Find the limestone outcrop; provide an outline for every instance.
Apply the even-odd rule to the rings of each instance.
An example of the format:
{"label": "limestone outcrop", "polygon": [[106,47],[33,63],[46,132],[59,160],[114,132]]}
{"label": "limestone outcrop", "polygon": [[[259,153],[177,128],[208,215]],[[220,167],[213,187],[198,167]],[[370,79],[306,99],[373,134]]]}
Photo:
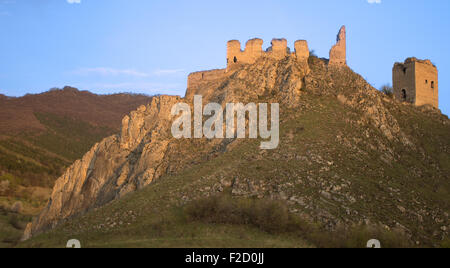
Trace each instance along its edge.
{"label": "limestone outcrop", "polygon": [[82,159],[77,161],[57,180],[47,206],[33,222],[27,226],[24,239],[53,228],[65,221],[111,202],[150,184],[164,175],[173,173],[209,159],[204,156],[226,151],[229,145],[235,141],[217,139],[213,140],[185,139],[178,140],[172,137],[171,130],[172,119],[171,110],[176,103],[184,102],[192,105],[193,95],[202,95],[204,103],[217,102],[221,104],[242,102],[243,103],[254,102],[260,96],[279,96],[278,102],[286,107],[295,106],[299,101],[304,78],[310,72],[307,63],[299,63],[296,57],[290,56],[280,60],[264,57],[259,59],[252,65],[246,65],[223,77],[217,77],[209,82],[200,83],[188,90],[189,94],[184,98],[168,96],[155,97],[149,105],[140,107],[123,118],[121,133],[107,138],[94,146]]}
{"label": "limestone outcrop", "polygon": [[154,97],[151,103],[140,108],[124,118],[121,134],[109,137],[94,146],[82,159],[75,162],[56,182],[50,199],[47,206],[27,229],[24,238],[28,238],[32,235],[54,227],[64,220],[83,213],[93,208],[101,206],[130,192],[141,188],[149,184],[165,172],[162,162],[170,139],[171,109],[174,104],[180,101],[179,97],[166,96]]}

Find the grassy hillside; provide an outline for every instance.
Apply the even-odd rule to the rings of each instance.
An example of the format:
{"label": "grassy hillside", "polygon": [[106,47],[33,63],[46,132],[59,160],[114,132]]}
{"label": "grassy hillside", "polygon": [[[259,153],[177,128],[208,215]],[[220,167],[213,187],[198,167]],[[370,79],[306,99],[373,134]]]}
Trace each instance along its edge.
{"label": "grassy hillside", "polygon": [[[72,162],[79,158],[94,144],[115,131],[106,127],[95,127],[85,122],[52,114],[39,114],[35,115],[48,130],[37,134],[25,133],[12,137],[4,137],[0,142],[0,192],[0,206],[7,210],[15,203],[20,202],[24,208],[20,212],[25,215],[34,215],[39,212],[48,201],[54,182]],[[4,239],[8,241],[14,240],[9,237]],[[1,224],[7,225],[7,221]],[[0,230],[3,235],[6,233]]]}
{"label": "grassy hillside", "polygon": [[[7,214],[1,223],[12,230],[17,229],[8,224],[9,212],[11,207],[19,201],[22,205],[21,213],[17,217],[26,217],[37,214],[47,202],[55,180],[63,173],[65,169],[78,159],[96,143],[104,138],[117,132],[123,116],[140,105],[147,103],[151,98],[146,96],[121,94],[117,95],[101,96],[86,92],[80,92],[69,87],[62,90],[55,90],[37,95],[30,95],[20,98],[0,98],[0,207]],[[7,234],[13,232],[5,231],[2,226],[0,241],[15,241]],[[106,110],[108,114],[104,112],[97,114],[97,110]]]}
{"label": "grassy hillside", "polygon": [[[369,239],[378,238],[384,247],[429,246],[449,246],[448,237],[435,232],[448,223],[443,217],[448,216],[450,200],[449,190],[450,156],[448,152],[450,127],[445,116],[407,105],[400,105],[386,98],[387,104],[395,113],[402,130],[408,133],[421,148],[407,150],[398,142],[389,142],[373,127],[350,125],[349,120],[360,118],[356,111],[344,105],[334,96],[320,96],[306,91],[301,100],[302,110],[282,110],[281,143],[278,149],[271,151],[261,151],[257,140],[237,141],[230,150],[207,161],[176,174],[165,176],[147,188],[82,216],[68,221],[49,233],[38,236],[20,245],[24,247],[64,247],[68,239],[78,238],[84,247],[363,247]],[[232,196],[238,203],[216,201],[213,196]],[[249,210],[260,212],[245,215]],[[241,220],[232,220],[237,214]],[[367,134],[370,138],[360,139]],[[423,149],[423,155],[416,154]]]}
{"label": "grassy hillside", "polygon": [[5,248],[10,247],[17,244],[17,243],[21,238],[23,234],[23,230],[31,217],[22,214],[9,211],[4,209],[0,207],[0,248]]}
{"label": "grassy hillside", "polygon": [[72,162],[79,158],[93,145],[116,131],[107,127],[97,127],[93,126],[88,123],[68,117],[63,117],[53,114],[44,114],[36,113],[36,117],[43,126],[45,126],[46,131],[38,133],[27,133],[19,134],[13,137],[4,137],[0,142],[0,182],[8,181],[10,186],[0,192],[4,206],[8,206],[17,201],[21,201],[25,204],[37,209],[45,205],[46,200],[35,200],[32,194],[33,187],[39,187],[51,189],[54,182]]}
{"label": "grassy hillside", "polygon": [[[240,69],[223,80],[214,81],[199,89],[210,93],[210,99],[265,103],[280,102],[280,144],[277,149],[265,151],[259,148],[261,141],[248,139],[218,140],[170,140],[170,149],[164,155],[166,166],[164,174],[147,187],[101,207],[94,207],[87,212],[83,211],[61,220],[56,228],[19,245],[23,247],[64,247],[68,239],[79,239],[84,247],[364,247],[369,239],[379,239],[383,247],[449,247],[450,177],[450,120],[437,110],[400,103],[373,88],[360,76],[348,68],[328,68],[326,60],[311,57],[309,64],[311,72],[303,78],[296,62],[289,58],[276,62],[266,59]],[[96,179],[95,172],[85,180],[88,188],[90,181]],[[106,159],[103,168],[108,166]]]}

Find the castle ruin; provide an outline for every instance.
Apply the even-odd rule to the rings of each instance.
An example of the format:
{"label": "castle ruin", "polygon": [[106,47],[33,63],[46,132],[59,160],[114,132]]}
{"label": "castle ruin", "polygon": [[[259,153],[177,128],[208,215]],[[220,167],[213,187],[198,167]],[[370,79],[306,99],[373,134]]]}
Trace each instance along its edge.
{"label": "castle ruin", "polygon": [[[263,39],[255,38],[247,41],[244,51],[241,47],[241,43],[237,40],[228,41],[227,46],[227,68],[221,69],[191,73],[188,77],[188,85],[186,97],[192,97],[199,87],[205,84],[228,76],[241,66],[255,63],[259,59],[263,57],[281,60],[287,57],[292,57],[298,61],[298,63],[308,67],[308,61],[310,53],[307,41],[303,40],[299,40],[294,43],[295,52],[291,52],[286,39],[273,39],[269,48],[263,51]],[[408,58],[404,63],[395,63],[393,70],[393,89],[395,98],[402,102],[406,102],[414,104],[418,106],[426,105],[430,105],[438,109],[439,105],[438,76],[438,71],[435,65],[432,64],[430,60],[421,60],[414,58]],[[330,49],[328,66],[335,68],[347,66],[346,51],[346,27],[342,26],[339,31],[335,45]]]}
{"label": "castle ruin", "polygon": [[438,76],[438,71],[436,66],[429,60],[420,60],[416,58],[409,58],[403,63],[395,63],[393,70],[393,85],[394,95],[397,100],[414,104],[417,106],[430,105],[438,109],[439,105]]}
{"label": "castle ruin", "polygon": [[340,30],[337,37],[337,41],[336,45],[331,48],[330,53],[330,58],[329,56],[330,61],[329,64],[333,66],[342,66],[346,65],[346,29],[344,25]]}
{"label": "castle ruin", "polygon": [[263,40],[259,39],[252,39],[247,42],[244,52],[241,49],[241,43],[236,40],[229,41],[227,45],[227,71],[231,70],[235,67],[244,64],[252,64],[256,62],[256,60],[264,56],[269,58],[273,58],[277,60],[280,60],[288,56],[296,57],[300,62],[307,63],[309,56],[309,51],[307,41],[301,40],[295,42],[295,52],[290,54],[290,49],[288,48],[286,39],[273,39],[269,48],[264,52],[262,48],[263,44]]}
{"label": "castle ruin", "polygon": [[[188,77],[188,88],[186,96],[191,96],[198,87],[206,83],[225,77],[229,75],[240,66],[248,64],[253,64],[259,59],[263,57],[281,60],[287,57],[293,57],[301,64],[308,66],[308,61],[310,54],[308,44],[306,40],[299,40],[294,43],[295,52],[291,52],[286,39],[273,39],[270,46],[267,50],[263,51],[263,40],[258,38],[248,40],[243,51],[241,48],[241,43],[237,40],[232,40],[227,43],[227,68],[221,69],[191,73]],[[346,66],[346,38],[345,25],[340,30],[337,39],[337,43],[330,51],[329,65],[336,67]]]}

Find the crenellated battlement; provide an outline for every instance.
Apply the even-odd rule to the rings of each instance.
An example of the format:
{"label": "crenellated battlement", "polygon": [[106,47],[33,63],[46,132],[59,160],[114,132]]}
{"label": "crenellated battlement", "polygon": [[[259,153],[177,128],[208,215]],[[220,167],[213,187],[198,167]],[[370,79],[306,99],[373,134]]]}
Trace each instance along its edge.
{"label": "crenellated battlement", "polygon": [[292,55],[302,61],[306,61],[309,57],[309,51],[307,41],[301,40],[295,42],[295,52],[291,53],[288,47],[286,39],[273,39],[269,48],[265,51],[263,51],[263,40],[256,38],[248,41],[247,42],[244,50],[241,49],[241,43],[236,40],[229,41],[227,45],[227,70],[231,70],[235,66],[243,64],[252,64],[256,62],[256,60],[263,56],[279,60]]}
{"label": "crenellated battlement", "polygon": [[[279,39],[273,39],[269,48],[264,51],[263,48],[264,40],[255,38],[247,41],[243,51],[239,40],[232,40],[227,42],[227,65],[226,69],[221,69],[209,71],[196,72],[189,75],[188,80],[188,87],[187,96],[192,95],[191,93],[196,91],[199,86],[221,79],[229,75],[236,68],[245,64],[254,64],[259,58],[264,57],[281,60],[287,57],[293,57],[301,64],[308,68],[308,61],[310,54],[307,40],[297,40],[294,44],[294,53],[288,46],[288,42],[285,38]],[[345,26],[342,26],[339,32],[336,45],[330,51],[330,58],[329,65],[340,67],[346,65],[346,37]]]}

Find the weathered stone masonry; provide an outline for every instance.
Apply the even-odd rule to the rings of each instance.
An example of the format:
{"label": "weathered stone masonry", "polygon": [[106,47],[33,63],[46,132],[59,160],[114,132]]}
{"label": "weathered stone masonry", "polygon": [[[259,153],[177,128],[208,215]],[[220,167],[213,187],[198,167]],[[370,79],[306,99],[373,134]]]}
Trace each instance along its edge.
{"label": "weathered stone masonry", "polygon": [[403,63],[395,63],[393,70],[393,86],[395,98],[403,102],[406,102],[414,104],[418,106],[426,105],[430,105],[438,109],[439,107],[438,73],[436,66],[432,64],[430,60],[421,60],[414,58],[409,58]]}
{"label": "weathered stone masonry", "polygon": [[[226,77],[236,68],[245,64],[252,64],[262,57],[266,57],[280,60],[289,56],[294,57],[298,60],[299,64],[303,64],[307,65],[310,54],[308,44],[306,40],[297,40],[294,45],[295,50],[292,54],[291,51],[288,47],[286,39],[273,39],[269,48],[265,52],[263,49],[263,40],[256,38],[248,41],[247,42],[244,50],[241,49],[241,43],[237,40],[232,40],[227,43],[227,68],[215,70],[198,72],[193,73],[188,76],[188,88],[186,96],[192,95],[196,88],[207,83]],[[345,27],[342,27],[338,35],[337,44],[330,50],[330,65],[339,66],[346,66],[346,44]]]}
{"label": "weathered stone masonry", "polygon": [[[286,57],[295,57],[300,64],[308,65],[308,59],[310,55],[308,44],[305,40],[297,40],[294,45],[295,50],[292,54],[288,47],[286,39],[273,39],[269,48],[265,52],[263,49],[263,40],[256,38],[247,41],[244,51],[241,48],[241,43],[237,40],[232,40],[227,43],[227,68],[215,70],[198,72],[193,73],[188,76],[188,87],[186,97],[191,97],[197,92],[196,89],[205,84],[222,79],[233,73],[235,69],[242,65],[255,63],[259,58],[264,57],[280,60]],[[437,68],[428,60],[419,60],[415,58],[409,58],[403,63],[396,63],[393,69],[393,82],[394,94],[397,99],[403,102],[408,102],[418,106],[425,105],[430,105],[436,108],[439,108],[438,72]],[[342,26],[338,32],[336,43],[331,49],[329,55],[329,66],[335,68],[343,67],[347,65],[346,52],[346,27]]]}
{"label": "weathered stone masonry", "polygon": [[337,41],[336,45],[332,47],[330,51],[330,55],[329,59],[330,59],[329,65],[334,66],[345,66],[346,64],[346,30],[345,26],[342,26],[337,37]]}
{"label": "weathered stone masonry", "polygon": [[231,69],[242,64],[251,64],[255,63],[257,59],[263,56],[280,60],[290,55],[296,57],[301,61],[306,62],[309,57],[309,51],[307,41],[304,40],[296,41],[295,46],[295,53],[289,53],[290,49],[288,48],[286,39],[273,39],[271,43],[271,47],[267,51],[263,51],[262,47],[263,45],[263,40],[259,39],[252,39],[247,42],[246,46],[244,51],[241,50],[241,43],[236,40],[229,41],[227,45],[227,71],[233,70]]}

